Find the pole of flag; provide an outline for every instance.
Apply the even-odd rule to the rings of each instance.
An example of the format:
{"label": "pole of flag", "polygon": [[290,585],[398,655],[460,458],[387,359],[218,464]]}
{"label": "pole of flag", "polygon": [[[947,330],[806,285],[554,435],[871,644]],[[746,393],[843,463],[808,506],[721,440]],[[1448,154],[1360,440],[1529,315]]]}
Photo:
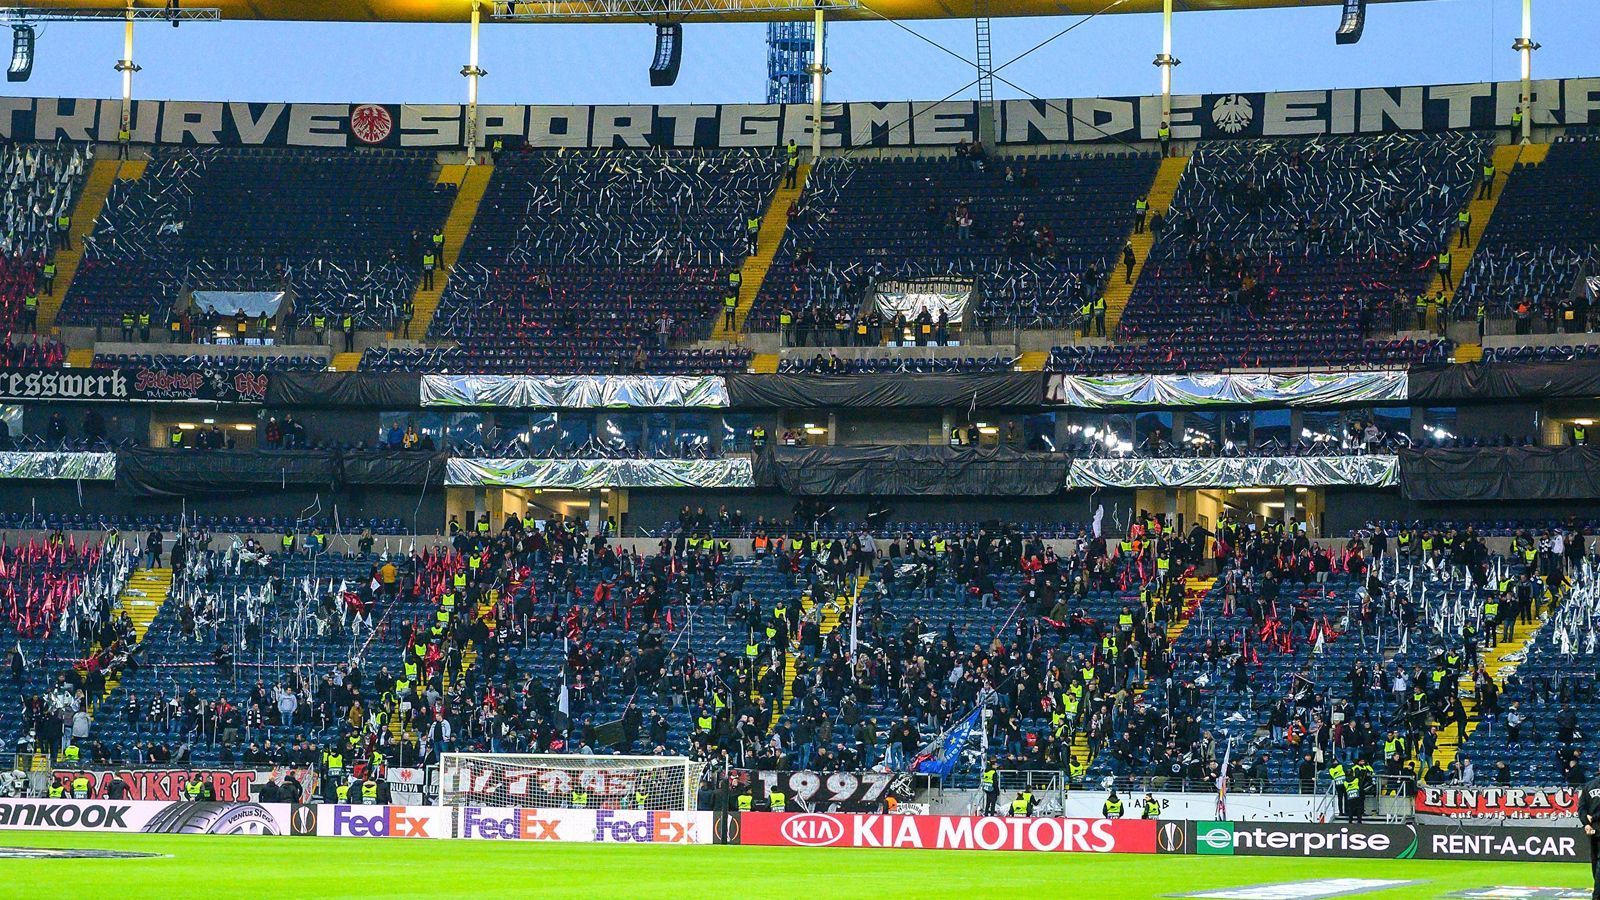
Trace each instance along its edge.
{"label": "pole of flag", "polygon": [[1216,811],[1216,820],[1221,821],[1226,821],[1228,817],[1226,799],[1233,738],[1230,734],[1224,757],[1216,783],[1217,792]]}

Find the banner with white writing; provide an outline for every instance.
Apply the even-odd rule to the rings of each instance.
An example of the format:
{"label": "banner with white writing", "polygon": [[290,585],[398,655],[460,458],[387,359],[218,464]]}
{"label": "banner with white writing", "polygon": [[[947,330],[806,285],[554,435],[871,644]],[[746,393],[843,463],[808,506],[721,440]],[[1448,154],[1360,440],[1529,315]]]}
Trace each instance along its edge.
{"label": "banner with white writing", "polygon": [[[1507,128],[1520,102],[1520,82],[1175,95],[1171,98],[1170,131],[1175,140],[1320,136]],[[336,103],[258,103],[139,100],[132,104],[130,128],[132,142],[195,146],[456,148],[464,146],[466,108],[452,104]],[[731,104],[551,106],[553,105],[478,105],[481,146],[514,148],[779,147],[791,139],[810,144],[810,105]],[[1005,144],[1155,141],[1162,117],[1160,96],[1007,100],[1000,104],[998,140]],[[823,145],[829,147],[951,146],[978,139],[978,102],[970,100],[833,103],[823,105]],[[121,100],[0,97],[0,139],[11,141],[115,141],[119,131]],[[1600,125],[1600,78],[1534,80],[1528,112],[1534,127]]]}
{"label": "banner with white writing", "polygon": [[1456,818],[1523,819],[1565,819],[1576,825],[1580,789],[1563,787],[1553,788],[1448,787],[1444,788],[1422,788],[1415,796],[1415,812],[1419,815],[1432,815]]}

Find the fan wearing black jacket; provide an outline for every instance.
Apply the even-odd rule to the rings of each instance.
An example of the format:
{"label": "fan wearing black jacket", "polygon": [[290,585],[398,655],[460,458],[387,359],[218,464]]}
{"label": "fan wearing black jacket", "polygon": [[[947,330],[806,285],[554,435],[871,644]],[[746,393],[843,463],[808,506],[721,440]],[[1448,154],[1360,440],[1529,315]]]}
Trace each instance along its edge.
{"label": "fan wearing black jacket", "polygon": [[1600,774],[1588,780],[1583,786],[1578,808],[1580,821],[1589,843],[1590,848],[1594,881],[1593,896],[1596,900],[1600,900]]}

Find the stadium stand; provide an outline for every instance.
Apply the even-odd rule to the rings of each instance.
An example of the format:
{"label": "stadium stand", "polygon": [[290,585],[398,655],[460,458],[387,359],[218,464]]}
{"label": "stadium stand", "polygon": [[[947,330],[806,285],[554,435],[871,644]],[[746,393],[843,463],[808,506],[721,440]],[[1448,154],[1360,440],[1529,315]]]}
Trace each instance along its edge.
{"label": "stadium stand", "polygon": [[[1516,333],[1532,333],[1537,320],[1543,332],[1585,331],[1588,301],[1575,282],[1600,259],[1600,133],[1572,133],[1553,142],[1542,161],[1518,163],[1505,177],[1497,206],[1455,296],[1454,313],[1462,317],[1475,317],[1480,306],[1493,318],[1511,317]],[[1508,348],[1495,348],[1496,358],[1505,359]]]}
{"label": "stadium stand", "polygon": [[[1162,429],[1232,434],[1214,412],[1142,400],[1127,411],[1171,416],[1136,447],[1096,439],[1081,411],[1047,400],[1039,349],[844,358],[828,350],[771,352],[769,332],[789,310],[820,344],[874,345],[905,324],[861,315],[869,285],[902,279],[975,280],[974,324],[1031,329],[1034,349],[1050,345],[1120,276],[1130,298],[1110,342],[1055,347],[1049,369],[1082,373],[1403,366],[1417,387],[1453,357],[1444,310],[1532,297],[1550,325],[1594,257],[1589,184],[1596,141],[1577,131],[1512,170],[1453,308],[1431,296],[1437,266],[1494,143],[1487,133],[1206,142],[1175,163],[1151,155],[827,158],[785,195],[780,154],[763,150],[525,150],[497,153],[481,203],[451,206],[467,175],[442,177],[428,152],[164,149],[112,188],[62,313],[65,327],[123,324],[124,342],[91,349],[33,335],[0,345],[6,368],[80,366],[262,373],[291,389],[198,432],[216,436],[147,455],[204,464],[197,448],[269,464],[287,497],[298,450],[335,470],[297,482],[314,499],[300,517],[230,484],[197,515],[170,487],[104,483],[68,496],[80,450],[123,464],[179,425],[174,407],[140,398],[125,427],[107,428],[101,397],[5,398],[4,465],[55,506],[9,502],[0,529],[32,535],[0,548],[0,637],[20,700],[0,710],[0,739],[56,760],[318,769],[323,797],[389,762],[431,764],[448,751],[687,754],[725,768],[912,769],[985,703],[994,765],[1064,773],[1070,785],[1213,788],[1226,768],[1239,791],[1318,791],[1331,767],[1371,763],[1378,793],[1481,779],[1491,766],[1544,782],[1577,783],[1595,743],[1596,527],[1560,498],[1414,505],[1406,466],[1432,451],[1545,451],[1583,471],[1590,397],[1582,384],[1548,406],[1524,383],[1493,416],[1466,404],[1505,399],[1493,377],[1339,404],[1343,433],[1318,434],[1295,401],[1259,403],[1255,442],[1173,446]],[[1316,475],[1303,490],[1274,475],[1281,500],[1218,499],[1218,519],[1142,513],[1092,525],[1041,501],[1037,521],[1006,521],[987,497],[944,497],[891,525],[784,486],[764,469],[767,428],[774,447],[936,449],[949,467],[1027,449],[1050,463],[1219,457],[1389,465],[1371,473]],[[172,306],[195,288],[289,291],[298,323],[406,329],[414,297],[441,294],[425,335],[365,347],[358,373],[330,372],[326,355],[204,355],[129,334],[128,316],[183,320]],[[648,440],[623,435],[602,408],[492,409],[423,401],[422,379],[376,373],[749,374],[755,345],[779,379],[729,379],[727,408],[628,410]],[[31,204],[1,248],[5,290],[31,292],[90,156],[68,145],[7,147],[1,164],[13,204]],[[652,470],[633,485],[599,460],[741,460],[747,445],[756,482],[691,498],[673,522]],[[907,392],[887,403],[750,401],[770,384],[799,392],[831,380],[788,375],[854,375]],[[1576,381],[1600,351],[1576,336],[1569,345],[1488,346],[1481,358],[1509,383],[1522,363],[1570,364]],[[1150,221],[1149,258],[1125,269],[1121,251],[1159,171],[1177,192]],[[1315,524],[1265,511],[1299,503],[1347,529],[1351,504],[1372,501],[1376,520],[1336,541]],[[773,249],[772,204],[799,191],[745,322],[746,262]],[[451,212],[454,264],[436,289],[418,261]],[[404,486],[348,474],[384,454]],[[381,515],[323,515],[369,490]],[[920,410],[877,431],[875,406]],[[220,438],[233,427],[259,433],[251,451]],[[1143,504],[1142,488],[1115,487],[1113,505]],[[973,786],[978,767],[966,764],[947,786]],[[28,314],[9,305],[0,324],[14,331]],[[950,344],[942,322],[914,342]]]}
{"label": "stadium stand", "polygon": [[1310,141],[1237,141],[1201,143],[1190,161],[1118,330],[1124,343],[1102,347],[1061,347],[1052,352],[1051,369],[1070,372],[1205,371],[1244,367],[1400,365],[1447,361],[1450,346],[1446,342],[1408,339],[1368,340],[1373,333],[1393,327],[1394,315],[1429,287],[1434,258],[1443,250],[1457,211],[1467,202],[1490,143],[1480,136],[1452,134],[1426,137],[1341,138]]}
{"label": "stadium stand", "polygon": [[174,305],[191,290],[288,291],[294,300],[293,318],[307,325],[320,315],[335,323],[350,314],[361,328],[385,328],[400,319],[418,280],[425,237],[442,224],[452,198],[430,180],[435,158],[427,153],[373,149],[354,152],[158,148],[139,179],[117,182],[102,212],[61,314],[63,324],[119,324],[125,314],[149,316],[159,329],[173,314]]}
{"label": "stadium stand", "polygon": [[[55,251],[65,245],[65,233],[60,224],[63,218],[70,222],[77,193],[81,189],[91,157],[86,145],[65,143],[46,145],[7,142],[0,150],[0,180],[4,186],[4,204],[0,214],[0,331],[29,333],[37,330],[40,304],[45,295],[55,293]],[[58,362],[30,361],[21,365],[54,365]]]}
{"label": "stadium stand", "polygon": [[553,374],[607,372],[743,371],[749,357],[748,350],[698,351],[670,346],[707,338],[734,273],[749,250],[744,238],[746,218],[760,216],[779,181],[780,156],[764,151],[653,150],[642,152],[583,151],[510,153],[501,157],[428,334],[435,340],[458,343],[450,350],[388,348],[370,353],[362,364],[371,369]]}
{"label": "stadium stand", "polygon": [[[875,543],[858,527],[819,528],[815,538],[773,522],[753,557],[733,557],[724,534],[741,527],[689,511],[649,558],[624,551],[568,520],[533,530],[514,517],[493,536],[455,535],[450,549],[403,552],[366,537],[353,555],[327,553],[322,532],[281,519],[216,524],[255,534],[229,543],[191,526],[163,559],[161,535],[142,542],[137,578],[172,571],[171,584],[137,627],[110,606],[133,554],[106,547],[121,569],[100,564],[98,552],[53,542],[0,552],[22,588],[6,593],[10,626],[27,645],[30,700],[10,737],[56,746],[80,708],[94,708],[82,745],[98,760],[315,766],[329,747],[351,760],[414,760],[443,749],[686,752],[744,767],[832,770],[907,766],[984,695],[997,705],[989,741],[1003,768],[1066,770],[1076,784],[1111,777],[1162,788],[1211,784],[1230,758],[1236,790],[1312,791],[1328,777],[1315,759],[1370,762],[1386,792],[1462,780],[1501,760],[1546,779],[1571,782],[1592,742],[1593,667],[1570,660],[1592,654],[1592,552],[1580,530],[1537,541],[1521,534],[1505,557],[1490,556],[1474,530],[1363,529],[1341,547],[1318,546],[1282,523],[1165,535],[1160,519],[1145,516],[1112,541],[1086,537],[1063,557],[1021,527],[929,522]],[[85,658],[84,643],[109,648],[103,677],[78,665],[54,686],[52,670]],[[852,660],[847,641],[853,616],[860,653]],[[255,541],[285,528],[272,551]],[[74,635],[51,643],[48,622]]]}
{"label": "stadium stand", "polygon": [[854,318],[873,283],[930,278],[975,280],[982,300],[971,316],[1009,327],[1061,329],[1077,319],[1084,300],[1097,296],[1133,225],[1134,202],[1148,191],[1159,162],[1153,155],[1128,153],[1099,157],[1050,156],[980,159],[958,153],[958,157],[879,160],[828,158],[810,174],[804,192],[790,212],[786,235],[751,314],[747,330],[775,331],[782,310],[823,323],[842,313]]}

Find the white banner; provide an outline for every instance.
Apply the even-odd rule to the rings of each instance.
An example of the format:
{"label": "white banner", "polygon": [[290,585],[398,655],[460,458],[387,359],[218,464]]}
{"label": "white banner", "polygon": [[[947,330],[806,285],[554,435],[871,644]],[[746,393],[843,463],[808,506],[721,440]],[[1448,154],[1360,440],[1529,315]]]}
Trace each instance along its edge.
{"label": "white banner", "polygon": [[607,487],[631,488],[642,487],[679,488],[744,488],[754,486],[753,463],[748,457],[717,459],[610,459],[598,458],[570,459],[454,458],[447,460],[445,484],[452,486],[490,486],[588,490]]}
{"label": "white banner", "polygon": [[1405,402],[1409,392],[1409,372],[1399,369],[1343,372],[1269,373],[1125,374],[1103,375],[1052,374],[1047,378],[1046,401],[1091,409],[1153,405],[1176,407],[1246,404],[1282,404],[1298,406],[1345,403],[1376,403]]}
{"label": "white banner", "polygon": [[543,809],[469,806],[456,809],[453,837],[469,839],[549,841],[587,843],[629,843],[708,844],[713,842],[712,813],[706,812],[564,809]]}
{"label": "white banner", "polygon": [[[308,808],[315,812],[315,834],[321,836],[350,837],[426,838],[441,839],[450,837],[450,809],[433,806],[322,805]],[[303,806],[294,811],[302,820],[294,822],[296,834],[304,833],[310,824],[303,821]]]}
{"label": "white banner", "polygon": [[883,282],[875,287],[876,310],[887,320],[892,320],[896,314],[903,314],[907,320],[914,323],[918,315],[926,311],[935,323],[941,312],[945,312],[950,323],[960,324],[963,320],[973,289],[971,281],[945,281],[929,279],[925,280]]}
{"label": "white banner", "polygon": [[259,834],[286,835],[291,833],[290,804],[82,800],[60,799],[0,799],[0,829],[206,834]]}
{"label": "white banner", "polygon": [[1072,487],[1178,487],[1184,488],[1265,486],[1280,487],[1360,486],[1385,487],[1396,485],[1399,479],[1398,457],[1391,455],[1360,456],[1205,458],[1141,458],[1073,459],[1068,483]]}

